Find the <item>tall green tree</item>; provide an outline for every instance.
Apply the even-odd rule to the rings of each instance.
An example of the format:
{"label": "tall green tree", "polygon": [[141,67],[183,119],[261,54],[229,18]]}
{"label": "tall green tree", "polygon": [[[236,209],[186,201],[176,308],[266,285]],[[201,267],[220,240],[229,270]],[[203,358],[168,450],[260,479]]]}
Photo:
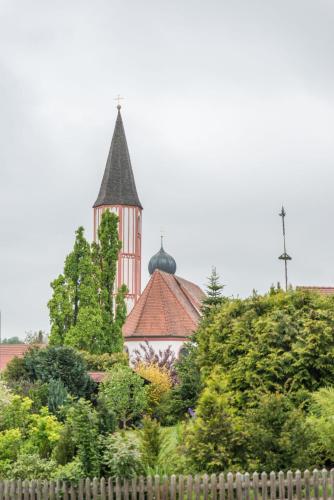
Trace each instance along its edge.
{"label": "tall green tree", "polygon": [[105,344],[104,348],[104,352],[121,352],[123,349],[123,341],[122,328],[126,318],[126,312],[125,295],[127,291],[125,285],[121,286],[119,290],[115,289],[117,264],[119,252],[121,248],[121,242],[118,236],[118,219],[117,215],[107,210],[103,213],[100,225],[98,231],[98,242],[92,244],[92,252],[95,268],[98,293],[98,297],[101,313],[101,319],[102,335]]}
{"label": "tall green tree", "polygon": [[206,287],[206,296],[203,301],[203,305],[202,309],[205,314],[209,314],[212,309],[222,304],[224,300],[223,291],[225,285],[221,284],[219,274],[218,274],[215,266],[213,266],[210,276],[207,278],[208,280]]}
{"label": "tall green tree", "polygon": [[253,295],[249,298],[229,300],[212,315],[209,322],[204,322],[196,334],[198,345],[198,362],[203,378],[207,376],[215,366],[219,366],[226,377],[229,389],[235,393],[237,402],[241,407],[246,404],[256,404],[257,397],[264,391],[275,393],[283,391],[290,394],[292,398],[299,399],[304,391],[313,391],[328,384],[334,384],[334,297],[296,290],[292,291],[272,290],[264,296]]}
{"label": "tall green tree", "polygon": [[121,247],[121,243],[118,238],[118,216],[107,210],[103,213],[98,233],[98,242],[90,246],[84,236],[84,231],[81,226],[77,231],[73,251],[65,258],[64,273],[52,282],[53,295],[49,303],[50,319],[51,323],[50,344],[55,345],[67,345],[96,354],[123,352],[122,328],[126,318],[126,310],[125,297],[127,290],[124,285],[117,291],[115,287],[118,256]]}
{"label": "tall green tree", "polygon": [[96,310],[97,306],[97,296],[94,278],[94,268],[91,256],[91,251],[90,246],[84,236],[84,230],[82,226],[77,231],[74,246],[72,252],[65,258],[64,271],[63,275],[59,275],[51,284],[53,291],[53,295],[48,304],[51,324],[50,343],[54,345],[63,345],[68,331],[77,324],[80,310],[87,307],[91,310]]}

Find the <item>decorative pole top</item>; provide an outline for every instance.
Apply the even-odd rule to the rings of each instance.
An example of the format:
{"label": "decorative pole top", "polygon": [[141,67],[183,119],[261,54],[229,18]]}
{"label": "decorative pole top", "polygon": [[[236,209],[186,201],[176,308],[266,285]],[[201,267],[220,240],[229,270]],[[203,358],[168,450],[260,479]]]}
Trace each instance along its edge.
{"label": "decorative pole top", "polygon": [[287,261],[292,260],[291,256],[287,254],[286,249],[286,243],[285,224],[285,220],[286,212],[283,205],[282,206],[281,213],[280,211],[279,215],[282,219],[282,223],[283,241],[283,252],[284,253],[279,256],[279,260],[280,260],[284,261],[285,275],[285,286],[287,292],[288,286],[288,276],[287,265]]}
{"label": "decorative pole top", "polygon": [[121,105],[120,102],[125,99],[119,95],[121,94],[118,94],[116,98],[113,100],[117,101],[117,109],[119,110],[121,109]]}

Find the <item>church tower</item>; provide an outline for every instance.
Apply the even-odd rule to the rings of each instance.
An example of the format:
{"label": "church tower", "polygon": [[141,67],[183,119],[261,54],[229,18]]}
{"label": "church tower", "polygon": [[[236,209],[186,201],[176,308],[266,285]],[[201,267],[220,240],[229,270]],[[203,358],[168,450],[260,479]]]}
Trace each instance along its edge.
{"label": "church tower", "polygon": [[119,238],[122,242],[117,268],[116,285],[118,289],[123,283],[128,287],[127,304],[128,314],[141,296],[141,242],[142,220],[142,207],[137,192],[121,114],[121,106],[117,105],[118,112],[114,132],[98,197],[93,207],[94,213],[94,241],[98,238],[97,233],[103,211],[110,210],[119,216]]}

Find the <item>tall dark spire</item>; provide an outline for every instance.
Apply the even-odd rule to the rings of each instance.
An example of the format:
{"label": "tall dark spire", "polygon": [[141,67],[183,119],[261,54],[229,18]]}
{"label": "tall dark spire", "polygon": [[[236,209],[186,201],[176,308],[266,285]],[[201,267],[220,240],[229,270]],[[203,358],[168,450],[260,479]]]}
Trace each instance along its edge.
{"label": "tall dark spire", "polygon": [[137,192],[129,154],[124,128],[120,111],[121,107],[119,104],[117,107],[118,111],[114,132],[107,160],[104,174],[98,197],[94,205],[96,207],[104,205],[123,205],[136,206],[142,208]]}

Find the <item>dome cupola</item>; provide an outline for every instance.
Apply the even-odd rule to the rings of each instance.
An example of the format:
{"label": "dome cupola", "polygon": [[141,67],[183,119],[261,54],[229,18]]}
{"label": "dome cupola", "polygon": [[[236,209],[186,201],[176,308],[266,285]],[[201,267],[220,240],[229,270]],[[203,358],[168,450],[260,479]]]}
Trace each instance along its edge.
{"label": "dome cupola", "polygon": [[158,253],[151,257],[149,262],[148,269],[151,276],[155,270],[159,270],[171,274],[175,274],[176,270],[176,263],[173,257],[166,252],[163,247],[163,238],[161,235],[161,247]]}

